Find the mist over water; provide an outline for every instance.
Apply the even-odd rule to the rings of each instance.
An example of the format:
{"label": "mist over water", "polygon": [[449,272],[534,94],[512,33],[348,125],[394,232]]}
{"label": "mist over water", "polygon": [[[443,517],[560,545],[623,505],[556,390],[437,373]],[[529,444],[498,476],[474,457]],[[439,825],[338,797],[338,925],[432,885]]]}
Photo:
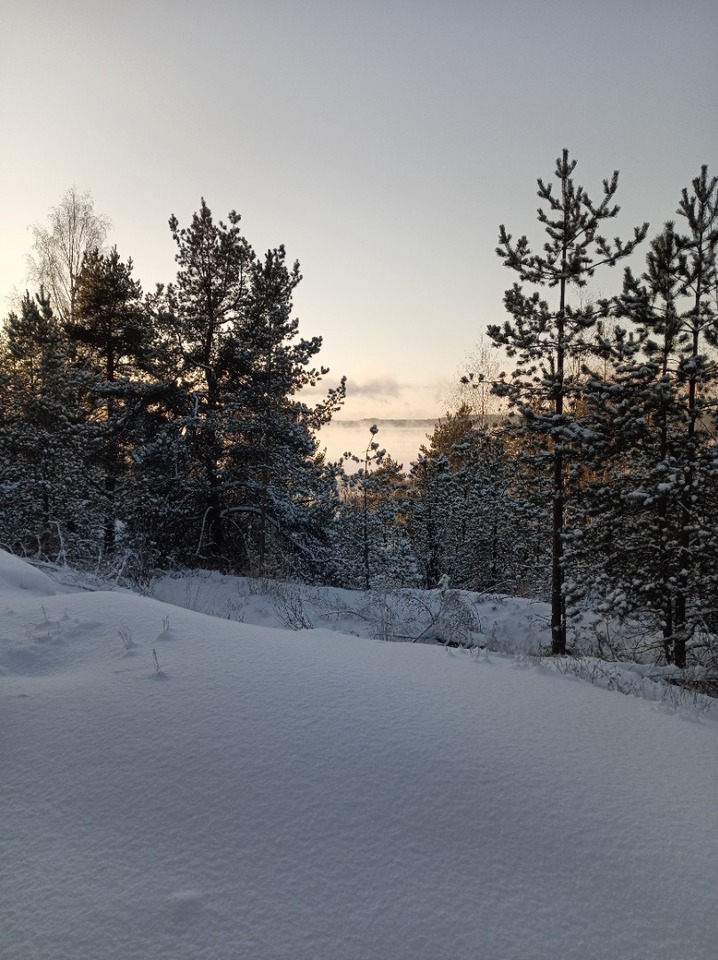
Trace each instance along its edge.
{"label": "mist over water", "polygon": [[[437,419],[396,420],[388,419],[367,419],[354,420],[334,420],[322,428],[318,436],[320,449],[326,448],[327,458],[331,461],[337,460],[348,451],[363,459],[368,445],[374,439],[388,454],[408,471],[412,462],[418,458],[420,446],[428,444],[428,436],[433,432]],[[376,436],[372,438],[370,428],[374,423],[378,429]],[[350,470],[352,464],[346,464],[346,469]]]}

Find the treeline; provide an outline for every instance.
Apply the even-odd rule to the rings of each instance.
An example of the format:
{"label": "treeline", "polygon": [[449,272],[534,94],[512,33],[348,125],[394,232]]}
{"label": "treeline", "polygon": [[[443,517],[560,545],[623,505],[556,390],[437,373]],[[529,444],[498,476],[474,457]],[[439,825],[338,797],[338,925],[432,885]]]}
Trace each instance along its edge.
{"label": "treeline", "polygon": [[[484,404],[487,387],[508,401],[510,414],[502,426],[489,429],[469,401],[443,417],[408,470],[387,456],[374,429],[353,473],[323,457],[317,432],[343,404],[344,380],[317,403],[307,403],[301,390],[317,385],[329,371],[315,363],[322,339],[301,337],[291,300],[302,275],[280,246],[259,258],[240,231],[238,214],[216,222],[204,201],[187,228],[170,218],[178,268],[174,282],[145,295],[116,249],[105,250],[106,223],[94,215],[90,198],[69,192],[35,242],[37,288],[5,322],[0,349],[0,541],[14,552],[145,580],[157,569],[207,566],[247,575],[292,578],[365,589],[439,584],[550,599],[553,653],[568,651],[571,618],[590,608],[634,623],[634,654],[682,666],[715,656],[718,625],[718,447],[716,442],[718,182],[704,169],[679,198],[678,218],[648,244],[644,269],[625,269],[622,293],[608,300],[589,296],[594,273],[632,256],[648,233],[645,223],[626,241],[604,239],[604,225],[616,216],[617,174],[605,181],[597,203],[573,179],[575,163],[564,150],[551,182],[538,181],[544,242],[538,253],[501,227],[498,254],[518,278],[506,295],[507,323],[487,328],[490,339],[515,361],[513,372],[489,378],[474,370],[465,380]],[[608,633],[601,651],[613,652]]]}
{"label": "treeline", "polygon": [[[320,577],[330,563],[329,529],[336,487],[333,473],[318,454],[315,433],[344,399],[343,381],[319,403],[307,404],[301,398],[302,387],[316,384],[328,371],[314,364],[322,339],[300,337],[291,298],[301,278],[298,265],[289,263],[283,246],[258,257],[240,231],[238,214],[216,223],[205,202],[184,229],[173,216],[169,224],[176,246],[177,278],[146,296],[133,276],[131,261],[123,261],[116,249],[102,251],[89,197],[67,194],[37,248],[37,278],[48,283],[5,320],[0,380],[1,522],[3,543],[15,552],[113,571],[140,579],[157,567],[210,565],[249,574]],[[86,236],[93,240],[77,258]]]}

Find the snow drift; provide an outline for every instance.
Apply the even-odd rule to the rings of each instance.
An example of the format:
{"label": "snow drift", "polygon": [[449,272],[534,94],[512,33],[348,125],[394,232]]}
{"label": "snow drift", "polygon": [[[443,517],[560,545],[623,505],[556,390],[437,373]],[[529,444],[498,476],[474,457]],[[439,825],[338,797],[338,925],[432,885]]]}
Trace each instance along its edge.
{"label": "snow drift", "polygon": [[415,644],[393,644],[321,630],[284,631],[216,618],[122,592],[76,591],[0,552],[0,669],[2,804],[0,874],[0,954],[4,960],[178,960],[419,958],[705,960],[715,957],[718,822],[715,720],[594,687],[509,657]]}

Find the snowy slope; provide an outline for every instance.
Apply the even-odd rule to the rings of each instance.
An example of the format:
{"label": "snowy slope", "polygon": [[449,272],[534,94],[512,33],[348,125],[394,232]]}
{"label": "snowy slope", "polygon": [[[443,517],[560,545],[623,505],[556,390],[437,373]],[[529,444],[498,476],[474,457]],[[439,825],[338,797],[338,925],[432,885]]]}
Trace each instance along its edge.
{"label": "snowy slope", "polygon": [[420,958],[701,960],[715,957],[718,824],[715,721],[606,691],[505,657],[417,644],[394,644],[318,630],[288,632],[221,619],[122,592],[73,592],[0,552],[0,956],[5,960],[167,960]]}

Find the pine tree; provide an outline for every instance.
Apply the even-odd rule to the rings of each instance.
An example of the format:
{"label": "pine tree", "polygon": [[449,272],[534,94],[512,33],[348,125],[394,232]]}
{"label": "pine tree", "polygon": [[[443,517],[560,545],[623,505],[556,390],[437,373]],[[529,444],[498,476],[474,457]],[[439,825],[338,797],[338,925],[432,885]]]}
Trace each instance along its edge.
{"label": "pine tree", "polygon": [[470,408],[465,402],[460,402],[455,411],[449,411],[436,424],[431,434],[427,436],[429,443],[421,446],[418,459],[410,466],[409,529],[422,574],[423,585],[427,589],[434,588],[443,576],[447,576],[453,585],[467,586],[470,578],[466,568],[466,550],[467,532],[472,521],[470,504],[472,489],[471,482],[464,468],[466,451],[476,445],[477,437]]}
{"label": "pine tree", "polygon": [[185,398],[181,415],[173,422],[192,464],[181,495],[194,521],[195,557],[220,565],[224,556],[226,525],[224,515],[222,470],[225,445],[220,421],[228,386],[228,375],[236,361],[236,328],[249,295],[249,269],[255,254],[239,230],[240,216],[232,210],[227,223],[215,223],[206,202],[202,200],[200,210],[194,214],[189,227],[181,228],[175,216],[170,217],[169,226],[177,248],[176,259],[178,270],[176,282],[159,291],[152,300],[155,321],[171,358],[179,388]]}
{"label": "pine tree", "polygon": [[97,557],[92,532],[95,524],[87,475],[83,467],[84,453],[82,429],[87,417],[88,379],[69,360],[69,344],[42,288],[35,298],[26,293],[18,313],[12,313],[6,320],[0,351],[0,535],[6,548],[21,554],[59,562],[91,563]]}
{"label": "pine tree", "polygon": [[544,556],[535,557],[542,515],[529,507],[520,494],[521,478],[517,469],[517,458],[509,454],[507,434],[501,429],[488,430],[474,419],[467,404],[461,404],[456,411],[447,413],[437,424],[418,460],[412,465],[407,500],[408,525],[426,588],[432,588],[445,574],[454,586],[472,590],[520,593],[537,586],[536,565]]}
{"label": "pine tree", "polygon": [[[335,510],[331,530],[333,578],[337,584],[348,588],[370,590],[417,585],[418,573],[408,533],[406,512],[408,492],[408,482],[402,466],[382,448],[378,439],[378,429],[375,424],[370,427],[368,443],[363,455],[345,453],[340,465],[339,484],[340,498]],[[344,462],[356,463],[359,469],[346,471]]]}
{"label": "pine tree", "polygon": [[718,370],[712,349],[718,329],[715,295],[715,256],[718,237],[716,206],[718,179],[708,180],[706,167],[693,182],[694,194],[683,191],[679,210],[690,231],[682,236],[671,222],[652,242],[646,258],[646,271],[639,277],[626,270],[622,295],[611,304],[612,314],[631,323],[630,333],[620,328],[601,343],[614,368],[609,377],[592,376],[587,394],[594,438],[594,476],[589,486],[589,524],[581,535],[594,559],[584,574],[602,589],[608,610],[623,616],[653,617],[661,627],[663,659],[680,667],[686,666],[688,643],[710,623],[718,579],[714,564],[718,551],[718,529],[713,511],[715,446],[711,420]]}
{"label": "pine tree", "polygon": [[152,297],[152,306],[168,355],[173,358],[178,388],[185,398],[184,409],[173,423],[191,469],[186,470],[182,496],[195,521],[195,556],[215,565],[227,565],[242,572],[268,573],[291,568],[297,551],[316,567],[322,565],[322,493],[326,470],[318,454],[314,432],[343,402],[344,382],[327,393],[326,399],[310,407],[301,400],[301,388],[314,385],[329,371],[311,365],[321,346],[321,338],[298,338],[298,320],[292,316],[292,294],[301,279],[298,264],[288,267],[283,246],[271,251],[260,261],[239,229],[240,215],[230,212],[227,223],[215,222],[204,200],[188,228],[180,228],[175,216],[169,222],[177,248],[177,282]]}
{"label": "pine tree", "polygon": [[324,565],[324,526],[310,522],[311,515],[325,516],[314,490],[325,485],[323,460],[318,459],[318,445],[315,432],[328,421],[344,400],[344,383],[328,392],[326,399],[311,406],[302,401],[302,388],[315,386],[329,370],[312,364],[323,343],[320,337],[300,338],[298,318],[292,316],[294,291],[302,279],[297,261],[290,268],[283,245],[252,261],[249,272],[249,294],[236,334],[228,379],[232,389],[226,402],[233,440],[229,445],[226,478],[228,492],[226,512],[250,553],[251,567],[262,575],[294,566],[293,554],[316,570],[317,564]]}
{"label": "pine tree", "polygon": [[132,261],[122,262],[116,247],[105,255],[96,248],[86,253],[75,290],[74,319],[63,327],[74,346],[75,362],[94,375],[95,381],[92,394],[94,405],[93,415],[85,430],[88,474],[97,476],[96,484],[105,517],[103,541],[105,555],[110,558],[115,550],[116,527],[121,518],[118,504],[130,498],[131,492],[127,488],[134,442],[133,429],[142,412],[151,364],[153,332],[143,303],[141,285],[132,277]]}
{"label": "pine tree", "polygon": [[689,308],[683,315],[679,340],[682,347],[678,372],[679,380],[687,385],[686,455],[682,478],[679,592],[677,596],[675,660],[679,668],[686,664],[686,644],[691,628],[688,617],[687,604],[691,576],[696,567],[696,554],[700,544],[701,526],[694,507],[699,501],[698,491],[702,449],[706,446],[705,422],[700,424],[709,398],[705,395],[718,380],[718,370],[715,359],[706,356],[706,347],[718,345],[718,277],[716,269],[716,252],[718,248],[718,177],[708,178],[707,166],[703,166],[699,177],[692,180],[693,195],[684,188],[678,210],[688,230],[684,243],[685,259],[681,261],[681,294],[689,299]]}
{"label": "pine tree", "polygon": [[583,288],[599,267],[612,266],[631,253],[647,233],[647,224],[635,229],[633,240],[624,244],[617,237],[611,244],[599,234],[603,222],[615,218],[620,208],[613,203],[618,184],[618,172],[603,182],[603,199],[595,205],[583,188],[575,184],[572,176],[576,165],[565,148],[556,163],[555,175],[560,187],[555,195],[552,184],[538,179],[538,196],[547,205],[538,209],[538,218],[548,236],[541,253],[533,253],[525,235],[514,242],[504,226],[500,227],[498,254],[507,267],[517,272],[521,282],[558,291],[558,301],[552,309],[537,291],[527,294],[518,282],[505,294],[504,305],[513,318],[502,326],[488,326],[488,335],[496,345],[503,346],[510,357],[517,357],[517,367],[509,382],[504,377],[494,390],[507,398],[523,419],[524,429],[541,441],[540,459],[551,465],[552,532],[551,601],[552,653],[559,655],[566,653],[566,609],[564,557],[563,553],[569,444],[575,433],[571,402],[577,386],[577,375],[570,365],[586,352],[586,335],[598,318],[594,307],[568,302],[571,287]]}
{"label": "pine tree", "polygon": [[455,571],[450,567],[445,551],[451,543],[450,518],[447,502],[451,502],[451,478],[448,467],[448,460],[444,454],[434,457],[421,455],[411,464],[408,515],[409,533],[421,576],[421,584],[424,589],[433,589],[444,575],[455,581]]}

